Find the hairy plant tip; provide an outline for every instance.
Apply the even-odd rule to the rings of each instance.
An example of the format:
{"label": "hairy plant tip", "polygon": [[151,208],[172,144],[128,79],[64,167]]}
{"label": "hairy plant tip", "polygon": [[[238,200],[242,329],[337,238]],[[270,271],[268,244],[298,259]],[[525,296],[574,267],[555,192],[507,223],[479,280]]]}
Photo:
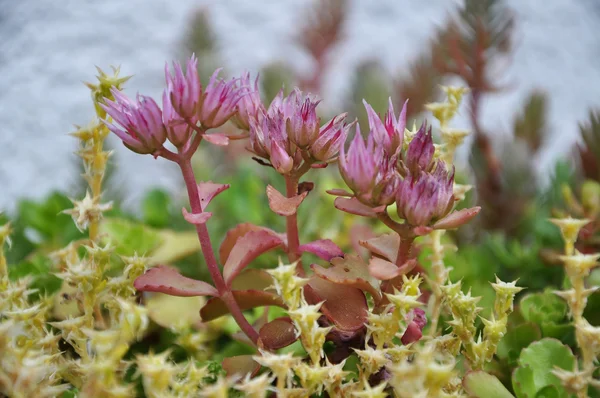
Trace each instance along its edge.
{"label": "hairy plant tip", "polygon": [[549,219],[552,223],[559,227],[560,230],[566,245],[566,254],[568,255],[572,254],[573,249],[579,233],[581,229],[591,221],[586,219],[576,219],[569,216],[569,217],[558,219]]}
{"label": "hairy plant tip", "polygon": [[490,284],[496,293],[495,305],[494,310],[496,314],[503,314],[507,315],[513,311],[514,297],[520,292],[526,288],[516,286],[517,280],[510,282],[502,282],[496,275],[496,282]]}
{"label": "hairy plant tip", "polygon": [[266,392],[276,392],[274,388],[271,385],[274,380],[274,376],[267,372],[253,378],[248,374],[244,378],[242,381],[234,385],[233,388],[244,393],[244,396],[251,398],[264,398]]}
{"label": "hairy plant tip", "polygon": [[99,105],[104,102],[105,97],[112,100],[115,100],[111,91],[114,88],[120,91],[124,84],[133,76],[126,76],[120,77],[120,67],[111,67],[113,73],[111,76],[98,67],[96,67],[98,74],[96,77],[98,82],[97,84],[89,83],[84,83],[91,91],[92,99],[96,109],[96,113],[102,118],[105,114],[105,110]]}
{"label": "hairy plant tip", "polygon": [[362,385],[363,383],[364,387],[362,391],[352,391],[352,397],[365,398],[384,398],[388,397],[388,393],[385,390],[388,386],[386,382],[381,383],[373,387],[369,384],[367,380],[363,380]]}
{"label": "hairy plant tip", "polygon": [[283,391],[284,388],[288,388],[292,386],[292,380],[294,375],[293,370],[302,360],[298,357],[294,357],[292,353],[278,354],[260,350],[260,355],[256,355],[251,358],[258,363],[270,369],[277,379],[276,386],[279,392]]}
{"label": "hairy plant tip", "polygon": [[302,288],[308,283],[308,279],[299,277],[296,274],[296,266],[297,262],[288,265],[284,265],[280,258],[278,267],[267,271],[273,278],[273,283],[278,295],[283,299],[290,311],[297,309],[300,307],[302,299]]}
{"label": "hairy plant tip", "polygon": [[73,209],[64,210],[62,213],[70,215],[78,229],[82,232],[86,230],[90,224],[90,223],[97,222],[101,219],[102,213],[111,209],[112,209],[112,202],[103,204],[99,203],[90,195],[89,191],[87,191],[85,197],[79,201],[74,199],[70,199],[74,205]]}
{"label": "hairy plant tip", "polygon": [[301,361],[294,369],[294,372],[299,379],[301,386],[305,389],[308,394],[321,394],[326,386],[325,385],[325,381],[329,372],[328,367],[322,367],[317,363],[309,364]]}
{"label": "hairy plant tip", "polygon": [[323,350],[327,336],[334,327],[320,327],[317,321],[322,315],[319,311],[324,302],[314,305],[309,305],[302,299],[300,305],[296,310],[289,310],[288,314],[294,323],[299,334],[303,345],[308,354],[313,364],[318,364],[321,358],[325,355]]}
{"label": "hairy plant tip", "polygon": [[136,356],[136,360],[137,368],[136,377],[142,377],[142,382],[146,395],[157,397],[168,395],[169,388],[173,383],[179,371],[178,367],[168,358],[172,351],[168,350],[156,355],[152,353],[145,355],[140,355]]}

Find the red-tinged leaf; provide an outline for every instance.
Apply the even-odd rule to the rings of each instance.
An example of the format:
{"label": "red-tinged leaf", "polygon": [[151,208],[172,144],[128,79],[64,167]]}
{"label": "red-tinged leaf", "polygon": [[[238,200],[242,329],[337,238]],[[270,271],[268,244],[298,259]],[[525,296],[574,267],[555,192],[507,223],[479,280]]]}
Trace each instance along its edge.
{"label": "red-tinged leaf", "polygon": [[423,236],[427,235],[433,231],[433,228],[426,226],[418,226],[413,229],[414,233],[418,236]]}
{"label": "red-tinged leaf", "polygon": [[222,366],[226,373],[227,377],[238,377],[242,378],[249,374],[252,378],[258,373],[260,369],[260,365],[253,359],[253,355],[242,355],[225,358],[222,362]]}
{"label": "red-tinged leaf", "polygon": [[362,203],[355,198],[337,197],[334,202],[334,206],[338,209],[345,212],[356,215],[367,217],[377,217],[377,214],[385,210],[385,206],[379,206],[375,208],[370,207]]}
{"label": "red-tinged leaf", "polygon": [[[271,306],[276,306],[285,308],[285,305],[281,298],[275,293],[256,290],[236,290],[232,292],[235,299],[242,311],[258,307]],[[225,315],[229,314],[229,310],[223,301],[219,298],[215,297],[208,300],[205,306],[201,309],[200,314],[203,321],[206,322],[211,321]]]}
{"label": "red-tinged leaf", "polygon": [[362,224],[356,224],[351,227],[349,233],[350,239],[354,252],[358,253],[364,258],[370,258],[370,251],[364,247],[359,242],[364,241],[377,237],[370,226]]}
{"label": "red-tinged leaf", "polygon": [[252,231],[265,231],[273,236],[278,238],[283,246],[284,250],[286,250],[287,244],[287,239],[285,234],[280,234],[270,229],[249,223],[244,223],[238,225],[227,232],[226,236],[219,249],[219,255],[222,264],[226,263],[231,252],[237,241],[242,237]]}
{"label": "red-tinged leaf", "polygon": [[229,143],[229,139],[226,135],[218,133],[215,133],[211,134],[205,134],[203,135],[203,139],[210,143],[214,145],[221,146],[227,146]]}
{"label": "red-tinged leaf", "polygon": [[374,238],[364,241],[360,241],[359,244],[364,247],[371,251],[372,253],[382,257],[394,263],[396,262],[398,250],[400,244],[400,240],[399,236],[395,233],[390,233]]}
{"label": "red-tinged leaf", "polygon": [[308,252],[312,253],[316,255],[320,258],[329,261],[336,257],[344,257],[344,252],[334,242],[328,239],[321,239],[323,240],[318,240],[299,246],[298,250],[301,252]]}
{"label": "red-tinged leaf", "polygon": [[231,251],[223,270],[223,274],[226,284],[231,284],[232,280],[253,260],[261,254],[276,247],[281,245],[281,240],[275,236],[266,231],[251,231],[239,239]]}
{"label": "red-tinged leaf", "polygon": [[205,210],[214,197],[215,197],[222,192],[228,189],[231,186],[228,184],[220,184],[209,181],[207,182],[201,182],[197,184],[201,205],[202,210]]}
{"label": "red-tinged leaf", "polygon": [[203,296],[219,296],[217,290],[212,286],[205,282],[185,277],[180,274],[178,270],[172,267],[164,266],[159,266],[150,269],[144,274],[138,277],[134,282],[134,287],[139,291],[164,293],[169,295],[182,297]]}
{"label": "red-tinged leaf", "polygon": [[[273,280],[270,274],[261,269],[247,269],[239,274],[233,281],[231,285],[234,297],[242,310],[265,306],[269,306],[273,305],[285,308],[285,304],[272,288]],[[230,313],[224,302],[218,298],[209,300],[199,313],[204,321],[209,321]]]}
{"label": "red-tinged leaf", "polygon": [[381,299],[381,294],[379,286],[379,281],[370,274],[367,265],[359,255],[350,254],[344,258],[338,257],[331,260],[331,265],[328,269],[315,264],[311,265],[311,267],[317,276],[333,283],[343,285],[354,287],[369,293],[377,300]]}
{"label": "red-tinged leaf", "polygon": [[190,213],[184,208],[182,208],[182,213],[185,220],[190,223],[195,225],[202,224],[206,223],[208,219],[212,216],[212,212],[206,212],[194,214],[195,213]]}
{"label": "red-tinged leaf", "polygon": [[481,208],[478,206],[472,208],[466,209],[462,209],[451,213],[442,219],[436,222],[433,226],[434,229],[452,229],[457,228],[464,224],[468,222],[473,218],[480,212]]}
{"label": "red-tinged leaf", "polygon": [[299,336],[293,323],[289,317],[280,317],[264,325],[259,332],[259,346],[271,350],[275,350],[289,346],[297,340]]}
{"label": "red-tinged leaf", "polygon": [[328,167],[328,163],[316,163],[311,165],[311,168],[316,169],[323,169],[327,167]]}
{"label": "red-tinged leaf", "polygon": [[324,301],[321,311],[336,327],[342,331],[353,332],[363,327],[367,323],[368,307],[365,295],[361,290],[353,287],[343,285],[335,284],[314,275],[304,289],[305,297],[310,304],[316,304]]}
{"label": "red-tinged leaf", "polygon": [[353,195],[353,194],[343,189],[330,189],[332,190],[328,190],[325,192],[333,196],[350,197],[354,196]]}
{"label": "red-tinged leaf", "polygon": [[308,192],[303,192],[302,194],[289,198],[286,197],[269,184],[266,189],[269,205],[270,209],[277,214],[283,216],[290,216],[296,214],[298,208],[302,202],[308,194]]}
{"label": "red-tinged leaf", "polygon": [[400,267],[395,264],[380,258],[374,257],[370,259],[368,269],[369,267],[369,273],[374,277],[379,280],[390,280],[405,274],[407,274],[415,268],[417,264],[416,260],[412,259],[408,261]]}

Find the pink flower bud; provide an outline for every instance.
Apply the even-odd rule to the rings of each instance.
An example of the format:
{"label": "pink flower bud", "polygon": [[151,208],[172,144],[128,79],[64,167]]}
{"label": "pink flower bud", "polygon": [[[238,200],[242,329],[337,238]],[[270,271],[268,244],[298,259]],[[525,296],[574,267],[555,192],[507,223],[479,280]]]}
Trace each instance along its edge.
{"label": "pink flower bud", "polygon": [[405,165],[412,174],[418,174],[419,170],[428,171],[431,169],[433,157],[435,150],[433,143],[431,125],[428,129],[425,123],[423,123],[416,135],[410,143],[406,153]]}
{"label": "pink flower bud", "polygon": [[396,202],[398,215],[407,221],[411,226],[426,226],[446,216],[450,211],[454,203],[453,189],[454,177],[454,170],[450,173],[447,172],[444,162],[438,161],[433,172],[429,173],[420,170],[418,174],[409,174],[399,183],[399,187],[396,194]]}
{"label": "pink flower bud", "polygon": [[320,120],[317,116],[316,112],[316,108],[320,101],[315,101],[309,96],[303,97],[302,93],[296,88],[284,101],[284,105],[283,110],[286,121],[287,131],[289,138],[293,142],[299,147],[304,149],[311,145],[319,135],[319,128]]}
{"label": "pink flower bud", "polygon": [[406,124],[406,101],[397,120],[396,121],[393,105],[390,97],[388,110],[385,116],[384,122],[382,122],[377,114],[369,104],[364,99],[363,102],[367,113],[370,130],[374,137],[376,143],[384,148],[385,152],[390,156],[396,155],[401,150],[404,136],[404,132]]}
{"label": "pink flower bud", "polygon": [[197,68],[197,59],[193,54],[187,64],[185,76],[180,63],[173,62],[174,75],[171,75],[167,63],[165,66],[165,74],[167,86],[166,92],[169,99],[175,112],[184,119],[191,119],[195,117],[199,109],[202,90]]}
{"label": "pink flower bud", "polygon": [[293,168],[294,164],[294,160],[276,140],[271,140],[270,156],[270,160],[274,168],[281,174],[288,174]]}
{"label": "pink flower bud", "polygon": [[315,159],[326,162],[329,161],[336,156],[345,142],[349,130],[352,124],[348,125],[344,123],[347,113],[343,113],[335,117],[323,126],[320,129],[318,137],[312,144],[309,149],[310,155]]}
{"label": "pink flower bud", "polygon": [[237,111],[237,104],[243,96],[248,92],[248,88],[244,87],[239,87],[235,79],[228,82],[216,78],[221,69],[217,69],[212,75],[206,88],[202,96],[201,110],[199,116],[200,121],[205,129],[214,128],[221,126],[233,116]]}
{"label": "pink flower bud", "polygon": [[420,340],[422,336],[422,331],[426,324],[427,320],[425,313],[421,308],[415,308],[408,315],[409,319],[409,323],[407,328],[401,339],[402,343],[406,345],[416,341]]}
{"label": "pink flower bud", "polygon": [[155,101],[151,98],[137,94],[136,103],[116,89],[112,87],[111,92],[115,98],[114,102],[108,99],[100,106],[115,120],[116,125],[103,120],[106,126],[122,140],[125,146],[135,152],[142,154],[150,154],[155,152],[162,147],[166,139],[166,130],[162,120],[162,113]]}
{"label": "pink flower bud", "polygon": [[371,206],[389,205],[393,202],[398,180],[393,161],[385,155],[383,147],[375,144],[374,137],[371,133],[365,143],[357,124],[355,136],[346,154],[343,145],[340,149],[339,166],[341,175],[348,186],[362,203]]}
{"label": "pink flower bud", "polygon": [[[167,136],[170,142],[177,147],[183,147],[188,141],[193,132],[192,128],[189,125],[173,108],[171,100],[169,96],[168,90],[165,90],[163,94],[163,122],[165,126]],[[190,119],[191,124],[192,123],[198,122],[195,116]]]}
{"label": "pink flower bud", "polygon": [[258,75],[252,86],[250,79],[250,73],[246,72],[241,78],[239,82],[240,89],[244,89],[248,92],[242,96],[237,104],[237,112],[236,116],[233,120],[238,127],[243,130],[250,130],[250,119],[255,119],[259,110],[263,107],[260,96],[258,84]]}

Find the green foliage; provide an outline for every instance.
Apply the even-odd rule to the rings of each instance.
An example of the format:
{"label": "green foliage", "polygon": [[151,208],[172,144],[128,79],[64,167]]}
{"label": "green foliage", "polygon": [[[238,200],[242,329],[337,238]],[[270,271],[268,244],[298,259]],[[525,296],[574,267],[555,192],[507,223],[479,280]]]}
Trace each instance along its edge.
{"label": "green foliage", "polygon": [[541,340],[533,343],[522,351],[518,361],[519,366],[515,370],[513,374],[512,384],[516,394],[517,398],[554,397],[568,397],[567,393],[562,386],[560,379],[551,372],[557,367],[566,370],[573,370],[575,363],[575,358],[569,347],[565,346],[558,340],[549,338],[545,338]]}
{"label": "green foliage", "polygon": [[573,327],[567,318],[567,306],[564,300],[556,296],[551,290],[546,290],[541,293],[534,293],[524,296],[520,303],[520,310],[526,321],[534,323],[539,326],[543,337],[552,337],[570,343],[573,336]]}
{"label": "green foliage", "polygon": [[479,398],[514,398],[512,394],[508,391],[496,377],[487,373],[480,371],[472,372],[467,374],[463,383],[468,393],[472,396]]}

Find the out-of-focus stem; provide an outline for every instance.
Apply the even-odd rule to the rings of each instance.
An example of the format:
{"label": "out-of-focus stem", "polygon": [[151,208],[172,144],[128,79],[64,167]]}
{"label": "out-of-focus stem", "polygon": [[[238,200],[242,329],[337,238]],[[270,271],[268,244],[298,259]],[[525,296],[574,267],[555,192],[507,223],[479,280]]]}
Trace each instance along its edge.
{"label": "out-of-focus stem", "polygon": [[440,288],[446,283],[448,276],[448,271],[444,264],[444,250],[441,242],[441,238],[444,232],[443,230],[436,230],[431,232],[431,248],[432,246],[431,263],[433,276],[432,285],[432,301],[430,325],[429,332],[430,336],[435,336],[437,332],[440,314],[443,300],[442,293]]}
{"label": "out-of-focus stem", "polygon": [[[258,340],[258,334],[244,316],[230,289],[225,282],[218,266],[214,253],[208,230],[205,224],[196,224],[196,229],[204,258],[208,269],[214,284],[221,298],[226,305],[235,320],[245,334],[256,344]],[[197,186],[190,158],[182,158],[178,163],[182,172],[188,193],[192,213],[197,214],[203,213]]]}
{"label": "out-of-focus stem", "polygon": [[[288,245],[288,260],[292,263],[297,261],[296,268],[297,273],[301,276],[304,276],[305,274],[298,250],[299,244],[299,236],[297,220],[297,213],[286,217],[286,230]],[[286,196],[289,198],[296,196],[298,193],[298,178],[294,176],[285,176],[286,188]]]}

